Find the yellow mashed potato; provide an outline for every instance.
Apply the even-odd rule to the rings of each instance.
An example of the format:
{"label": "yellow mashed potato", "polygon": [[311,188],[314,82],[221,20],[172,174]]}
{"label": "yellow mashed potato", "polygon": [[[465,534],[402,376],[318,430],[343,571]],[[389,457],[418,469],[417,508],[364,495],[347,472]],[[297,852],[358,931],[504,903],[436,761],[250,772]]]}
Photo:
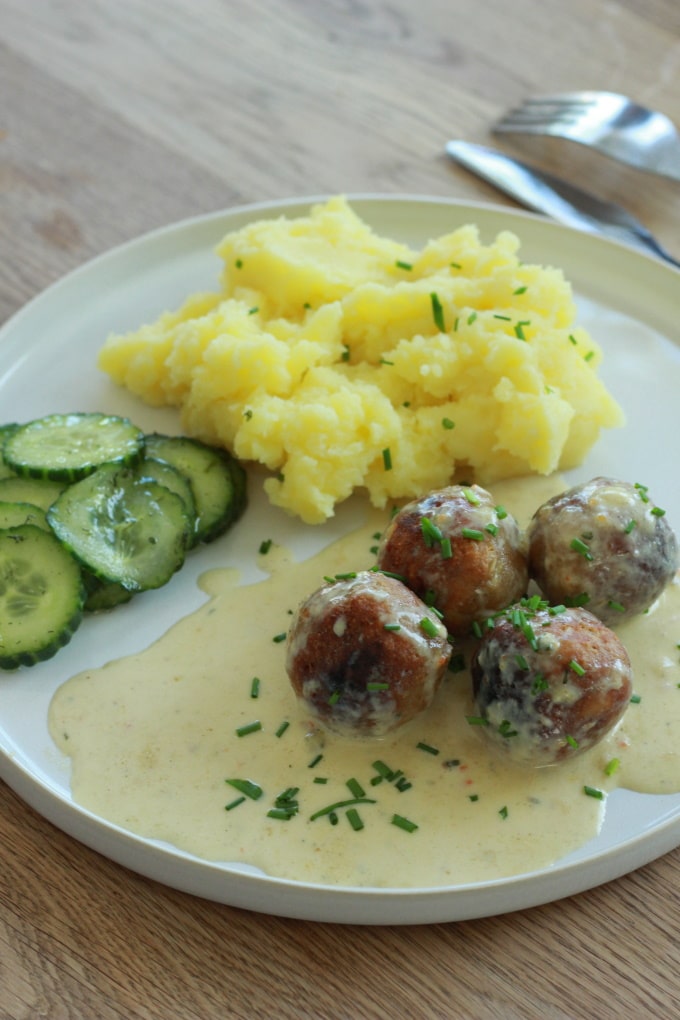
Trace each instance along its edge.
{"label": "yellow mashed potato", "polygon": [[177,405],[187,433],[228,448],[243,460],[260,462],[274,473],[264,484],[272,502],[310,523],[322,522],[356,489],[365,488],[376,507],[441,486],[462,475],[486,485],[506,476],[566,469],[580,463],[603,427],[622,425],[622,412],[596,373],[602,352],[586,331],[576,325],[571,288],[559,270],[520,262],[518,237],[505,230],[486,246],[473,225],[463,227],[416,250],[372,232],[342,197],[336,197],[301,218],[260,220],[224,237],[217,250],[224,264],[218,293],[191,295],[181,308],[130,334],[110,336],[100,352],[99,365],[117,382],[153,405]]}

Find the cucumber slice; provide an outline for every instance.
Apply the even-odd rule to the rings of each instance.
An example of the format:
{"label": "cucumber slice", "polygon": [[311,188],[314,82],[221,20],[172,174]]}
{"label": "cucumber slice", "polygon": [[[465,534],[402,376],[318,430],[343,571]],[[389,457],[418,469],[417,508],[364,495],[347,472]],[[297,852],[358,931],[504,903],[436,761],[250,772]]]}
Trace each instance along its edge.
{"label": "cucumber slice", "polygon": [[162,586],[183,563],[192,531],[192,522],[180,497],[158,483],[137,478],[135,470],[105,464],[92,474],[68,487],[48,510],[48,522],[59,539],[90,572],[102,580],[119,584],[128,591],[141,591]]}
{"label": "cucumber slice", "polygon": [[0,529],[14,528],[26,524],[31,524],[51,532],[50,526],[47,522],[45,510],[27,502],[0,501]]}
{"label": "cucumber slice", "polygon": [[103,464],[131,465],[138,462],[143,454],[143,433],[126,418],[98,413],[74,413],[65,415],[53,414],[20,426],[4,440],[3,454],[6,464],[19,475],[23,476],[72,482],[87,476]]}
{"label": "cucumber slice", "polygon": [[6,440],[19,426],[12,423],[0,426],[0,479],[14,476],[14,472],[5,461],[4,456],[4,444]]}
{"label": "cucumber slice", "polygon": [[154,481],[180,496],[184,503],[187,512],[194,522],[196,518],[196,510],[192,487],[187,477],[169,463],[150,457],[146,457],[136,468],[137,477],[141,480],[147,480]]}
{"label": "cucumber slice", "polygon": [[241,478],[236,463],[229,453],[188,437],[175,437],[154,433],[145,437],[146,455],[171,464],[188,478],[191,484],[196,507],[195,543],[212,541],[228,529],[245,505],[245,472]]}
{"label": "cucumber slice", "polygon": [[86,612],[97,612],[111,609],[128,602],[133,598],[134,592],[128,590],[118,583],[103,581],[96,577],[83,567],[83,577],[85,585],[86,597],[84,608]]}
{"label": "cucumber slice", "polygon": [[0,501],[7,502],[23,502],[30,503],[46,511],[50,506],[65,489],[65,484],[52,481],[33,478],[21,478],[16,475],[5,479],[0,479]]}
{"label": "cucumber slice", "polygon": [[22,665],[29,666],[51,657],[69,641],[82,619],[84,590],[79,566],[53,534],[33,525],[26,524],[19,527],[0,530],[0,669],[14,669]]}

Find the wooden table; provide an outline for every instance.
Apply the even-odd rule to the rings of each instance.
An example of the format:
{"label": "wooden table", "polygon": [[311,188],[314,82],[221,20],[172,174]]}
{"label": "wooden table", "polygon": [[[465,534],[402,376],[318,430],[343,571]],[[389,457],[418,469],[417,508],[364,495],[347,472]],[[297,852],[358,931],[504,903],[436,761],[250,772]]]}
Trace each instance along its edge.
{"label": "wooden table", "polygon": [[[489,142],[488,125],[505,108],[525,95],[587,87],[626,92],[680,120],[680,10],[676,0],[432,0],[353,3],[325,0],[0,0],[0,322],[64,273],[120,242],[179,218],[246,202],[334,192],[418,193],[499,202],[498,194],[446,160],[442,145],[451,136]],[[3,786],[0,798],[0,1017],[13,1018],[371,1017],[569,1018],[669,1017],[677,1014],[680,989],[678,898],[680,850],[608,885],[564,901],[506,916],[449,924],[377,928],[322,925],[258,915],[195,899],[127,872],[52,827]],[[564,145],[513,148],[626,203],[680,256],[680,185],[651,179]]]}

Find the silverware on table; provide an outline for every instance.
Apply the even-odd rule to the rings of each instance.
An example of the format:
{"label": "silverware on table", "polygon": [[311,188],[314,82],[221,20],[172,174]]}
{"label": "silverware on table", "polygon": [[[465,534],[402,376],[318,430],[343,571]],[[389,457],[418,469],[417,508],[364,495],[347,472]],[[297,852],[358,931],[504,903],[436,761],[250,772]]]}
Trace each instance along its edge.
{"label": "silverware on table", "polygon": [[680,134],[672,121],[663,113],[649,109],[620,94],[604,91],[577,91],[526,99],[521,105],[507,112],[491,129],[496,134],[528,134],[553,136],[567,139],[595,149],[623,163],[680,181]]}
{"label": "silverware on table", "polygon": [[456,140],[447,142],[446,151],[455,161],[512,197],[529,209],[544,213],[561,222],[592,233],[602,234],[646,252],[654,254],[672,265],[680,268],[680,263],[662,247],[646,227],[620,206],[601,199],[553,175],[541,171],[491,148],[465,141]]}

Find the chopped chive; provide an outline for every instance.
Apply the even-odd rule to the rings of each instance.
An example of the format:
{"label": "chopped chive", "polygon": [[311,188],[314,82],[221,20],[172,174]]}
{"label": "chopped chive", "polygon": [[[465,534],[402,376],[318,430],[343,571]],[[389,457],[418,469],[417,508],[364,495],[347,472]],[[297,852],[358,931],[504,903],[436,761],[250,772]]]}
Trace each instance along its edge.
{"label": "chopped chive", "polygon": [[353,797],[357,798],[361,798],[365,797],[365,792],[360,783],[355,778],[351,778],[346,781],[346,785]]}
{"label": "chopped chive", "polygon": [[485,526],[485,530],[490,534],[495,537],[499,531],[499,527],[494,523],[490,523]]}
{"label": "chopped chive", "polygon": [[251,682],[250,696],[252,699],[256,699],[259,697],[260,685],[260,679],[254,676]]}
{"label": "chopped chive", "polygon": [[515,660],[519,669],[522,670],[529,670],[529,665],[525,657],[521,654],[517,654],[515,657]]}
{"label": "chopped chive", "polygon": [[583,666],[576,660],[572,659],[568,664],[569,669],[570,669],[579,676],[583,676],[586,672]]}
{"label": "chopped chive", "polygon": [[457,262],[453,261],[449,263],[450,267],[457,269],[461,269],[463,265]]}
{"label": "chopped chive", "polygon": [[397,623],[387,623],[383,625],[385,630],[393,632],[397,632],[401,630],[401,625]]}
{"label": "chopped chive", "polygon": [[328,777],[317,776],[312,780],[316,784],[321,784],[323,785],[328,783]]}
{"label": "chopped chive", "polygon": [[285,631],[274,636],[271,640],[275,643],[280,643],[286,640],[287,635]]}
{"label": "chopped chive", "polygon": [[280,725],[276,731],[275,736],[278,738],[280,738],[290,725],[289,721],[284,720]]}
{"label": "chopped chive", "polygon": [[587,560],[592,561],[593,557],[586,543],[578,538],[574,538],[570,544],[570,548],[575,551],[584,556]]}
{"label": "chopped chive", "polygon": [[511,316],[503,315],[497,313],[493,315],[493,318],[500,320],[507,321],[512,321],[512,320]]}
{"label": "chopped chive", "polygon": [[586,795],[591,797],[595,799],[602,800],[604,799],[604,795],[603,791],[593,787],[584,784],[583,790]]}
{"label": "chopped chive", "polygon": [[636,520],[631,519],[626,526],[624,530],[625,534],[630,534],[636,526],[637,524]]}
{"label": "chopped chive", "polygon": [[443,309],[442,305],[436,293],[433,292],[430,294],[432,313],[435,325],[440,332],[445,332],[445,323]]}
{"label": "chopped chive", "polygon": [[241,796],[224,806],[226,811],[230,811],[232,810],[244,802],[245,802],[246,798],[245,796]]}
{"label": "chopped chive", "polygon": [[272,545],[272,539],[268,539],[262,541],[259,547],[259,553],[263,555],[267,554],[269,552]]}
{"label": "chopped chive", "polygon": [[626,611],[624,606],[621,603],[614,600],[609,600],[607,604],[609,608],[617,612],[623,613]]}
{"label": "chopped chive", "polygon": [[239,269],[243,267],[243,262],[241,258],[237,258],[235,261],[235,267]]}
{"label": "chopped chive", "polygon": [[617,758],[612,758],[605,767],[604,771],[607,776],[611,776],[617,771],[620,765],[620,760]]}
{"label": "chopped chive", "polygon": [[350,359],[350,350],[347,345],[343,345],[343,351],[340,359],[344,362],[348,362]]}
{"label": "chopped chive", "polygon": [[533,681],[531,690],[533,694],[537,694],[541,692],[549,689],[549,683],[542,674],[537,674]]}
{"label": "chopped chive", "polygon": [[377,760],[372,763],[373,769],[379,774],[381,778],[389,781],[393,780],[395,774],[393,770],[388,767],[382,760]]}
{"label": "chopped chive", "polygon": [[430,548],[436,543],[440,543],[443,539],[443,535],[440,529],[434,524],[430,518],[424,517],[421,520],[421,532],[426,545]]}
{"label": "chopped chive", "polygon": [[323,754],[319,753],[312,759],[308,765],[308,768],[314,768],[323,758]]}
{"label": "chopped chive", "polygon": [[517,338],[523,341],[526,341],[526,337],[524,333],[523,327],[531,323],[527,321],[522,321],[515,324],[514,329],[515,334]]}
{"label": "chopped chive", "polygon": [[481,530],[472,528],[466,528],[468,527],[462,529],[461,533],[464,538],[470,539],[476,541],[484,541],[484,534]]}
{"label": "chopped chive", "polygon": [[590,595],[586,592],[582,592],[575,596],[565,598],[565,602],[568,607],[584,607],[590,600]]}
{"label": "chopped chive", "polygon": [[383,449],[382,453],[383,463],[385,471],[388,471],[392,469],[392,461],[390,447]]}
{"label": "chopped chive", "polygon": [[474,725],[485,726],[489,725],[489,720],[483,717],[479,716],[466,716],[465,718],[469,725]]}
{"label": "chopped chive", "polygon": [[252,315],[256,314],[259,310],[260,309],[256,306],[252,306],[248,311],[248,315]]}
{"label": "chopped chive", "polygon": [[572,344],[573,345],[578,345],[578,340],[574,337],[573,333],[569,335],[569,340]]}
{"label": "chopped chive", "polygon": [[346,817],[354,831],[359,831],[364,828],[364,824],[357,810],[352,807],[347,810]]}
{"label": "chopped chive", "polygon": [[440,753],[438,748],[436,748],[424,742],[418,742],[416,746],[418,750],[419,749],[431,755],[436,756]]}
{"label": "chopped chive", "polygon": [[641,500],[645,503],[649,502],[648,490],[648,486],[644,485],[640,483],[635,483],[634,486],[636,490],[637,490]]}
{"label": "chopped chive", "polygon": [[331,811],[328,815],[329,820],[332,825],[337,825],[339,820],[337,813],[335,811]]}
{"label": "chopped chive", "polygon": [[477,311],[472,311],[470,315],[468,316],[467,323],[468,325],[472,325],[476,320],[478,316],[478,315]]}
{"label": "chopped chive", "polygon": [[472,802],[476,802],[480,799],[478,794],[470,794],[469,796],[468,794],[468,799]]}
{"label": "chopped chive", "polygon": [[394,362],[383,357],[381,357],[379,363],[385,365],[389,366],[393,366]]}
{"label": "chopped chive", "polygon": [[592,360],[593,359],[595,355],[595,351],[591,350],[585,355],[584,356],[584,361],[588,362]]}
{"label": "chopped chive", "polygon": [[310,816],[310,821],[316,820],[317,818],[325,816],[345,807],[349,807],[358,804],[376,804],[376,800],[364,797],[362,798],[355,798],[339,801],[332,804],[319,810]]}
{"label": "chopped chive", "polygon": [[500,816],[503,820],[507,818],[509,813],[508,810],[507,806],[503,806],[498,812]]}
{"label": "chopped chive", "polygon": [[328,704],[332,706],[336,704],[340,699],[342,693],[340,689],[336,689],[336,690],[332,692],[328,699]]}
{"label": "chopped chive", "polygon": [[366,687],[367,692],[378,692],[385,691],[390,689],[390,684],[387,682],[367,682]]}
{"label": "chopped chive", "polygon": [[336,581],[347,580],[352,580],[356,578],[358,574],[354,571],[345,572],[336,574],[335,579]]}
{"label": "chopped chive", "polygon": [[498,728],[498,731],[502,736],[507,738],[518,735],[518,731],[512,728],[512,724],[508,720],[504,719]]}
{"label": "chopped chive", "polygon": [[469,487],[465,487],[463,490],[463,494],[465,498],[469,504],[475,506],[479,505],[481,501],[479,496]]}
{"label": "chopped chive", "polygon": [[233,778],[224,781],[231,786],[244,796],[254,800],[258,799],[262,796],[263,792],[262,788],[252,780]]}
{"label": "chopped chive", "polygon": [[507,510],[501,505],[497,505],[495,508],[495,513],[499,520],[503,520],[503,519],[507,518],[508,514]]}
{"label": "chopped chive", "polygon": [[404,792],[411,788],[413,784],[404,777],[402,777],[396,781],[395,785],[396,789],[400,792]]}
{"label": "chopped chive", "polygon": [[267,817],[274,819],[288,821],[297,813],[297,808],[294,812],[285,807],[273,807],[267,811]]}
{"label": "chopped chive", "polygon": [[570,735],[567,734],[565,737],[566,743],[574,749],[578,749],[579,745],[578,741]]}
{"label": "chopped chive", "polygon": [[260,721],[255,721],[242,726],[236,729],[236,733],[238,737],[242,737],[258,731],[262,729],[262,725]]}
{"label": "chopped chive", "polygon": [[439,630],[436,624],[428,617],[425,617],[420,620],[420,626],[424,633],[429,637],[434,638],[439,636]]}
{"label": "chopped chive", "polygon": [[641,696],[637,694],[633,694],[630,698],[630,703],[633,704],[640,704],[642,699]]}
{"label": "chopped chive", "polygon": [[527,290],[527,287],[528,286],[524,285],[517,288],[513,291],[513,295],[520,295],[524,294]]}
{"label": "chopped chive", "polygon": [[447,417],[442,418],[442,427],[447,430],[451,430],[455,428],[455,423]]}
{"label": "chopped chive", "polygon": [[409,271],[413,269],[413,264],[400,260],[396,260],[395,264],[398,268]]}
{"label": "chopped chive", "polygon": [[442,557],[445,559],[451,558],[453,554],[452,549],[451,537],[445,536],[447,537],[443,537],[440,543],[440,549]]}
{"label": "chopped chive", "polygon": [[408,833],[413,832],[418,829],[418,825],[406,818],[397,814],[394,814],[390,822]]}
{"label": "chopped chive", "polygon": [[660,517],[664,516],[666,512],[665,510],[657,506],[656,506],[651,509],[650,513],[655,516]]}

